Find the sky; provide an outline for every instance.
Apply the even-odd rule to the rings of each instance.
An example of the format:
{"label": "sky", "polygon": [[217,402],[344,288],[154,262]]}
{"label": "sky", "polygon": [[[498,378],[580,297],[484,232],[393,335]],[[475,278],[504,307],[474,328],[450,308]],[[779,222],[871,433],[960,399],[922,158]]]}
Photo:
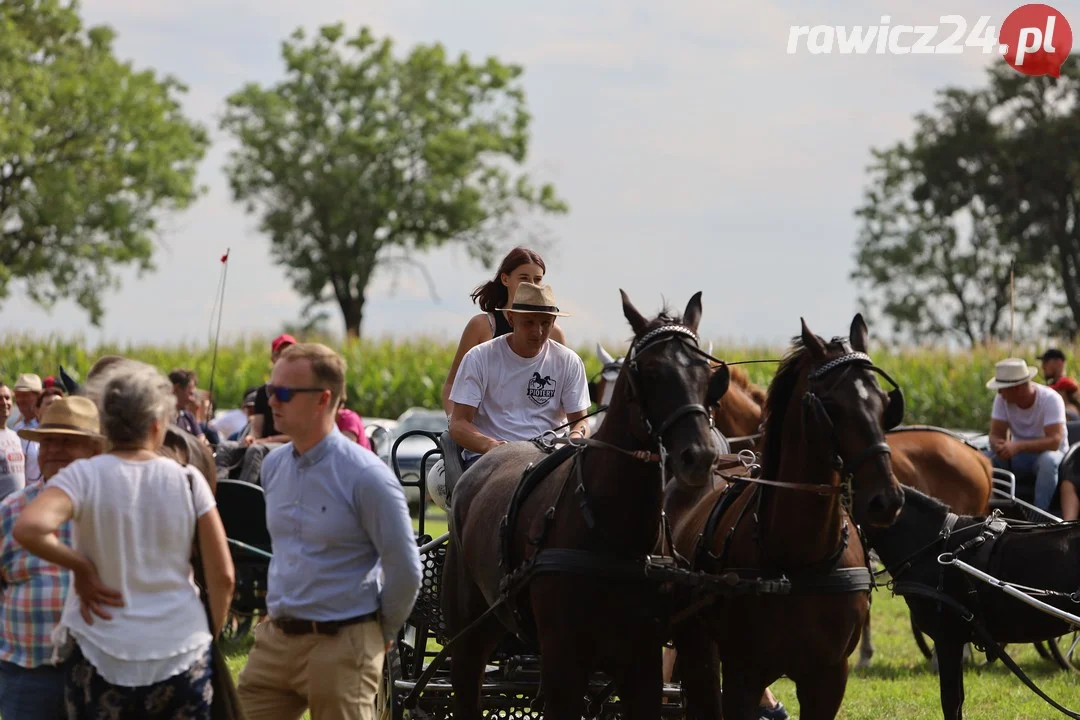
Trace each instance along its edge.
{"label": "sky", "polygon": [[[417,43],[441,42],[450,52],[520,63],[532,124],[526,170],[536,181],[552,182],[571,212],[542,220],[552,242],[543,254],[558,303],[574,316],[560,321],[572,346],[597,340],[624,341],[629,333],[617,293],[621,287],[644,314],[654,314],[666,302],[680,311],[695,291],[703,291],[702,336],[723,343],[781,344],[798,332],[800,315],[818,335],[845,334],[857,307],[855,286],[849,281],[870,152],[908,138],[916,113],[932,109],[938,88],[982,86],[987,66],[1002,59],[969,48],[959,55],[817,55],[786,52],[791,25],[876,25],[886,14],[893,24],[935,24],[941,15],[960,14],[971,27],[982,14],[997,28],[1016,4],[966,1],[799,0],[722,3],[715,0],[675,0],[665,3],[630,0],[550,0],[543,4],[488,0],[182,0],[84,0],[80,11],[87,24],[110,24],[117,32],[116,53],[136,66],[174,75],[190,87],[182,102],[189,116],[209,127],[214,143],[199,171],[208,191],[193,207],[166,220],[154,274],[121,273],[122,288],[106,296],[104,325],[95,330],[75,303],[61,303],[47,313],[16,292],[0,308],[0,331],[83,336],[87,342],[155,343],[208,342],[222,253],[231,248],[221,338],[273,334],[300,317],[303,302],[269,259],[269,238],[257,232],[257,218],[231,199],[223,168],[231,142],[217,128],[226,97],[249,81],[269,86],[282,77],[281,41],[300,25],[309,29],[339,21],[393,38],[400,53]],[[469,291],[494,273],[451,246],[421,256],[435,281],[436,301],[418,271],[377,275],[369,292],[362,332],[367,338],[426,336],[455,341],[473,312]],[[1080,35],[1080,0],[1054,2]],[[342,326],[337,306],[328,306],[334,331]]]}

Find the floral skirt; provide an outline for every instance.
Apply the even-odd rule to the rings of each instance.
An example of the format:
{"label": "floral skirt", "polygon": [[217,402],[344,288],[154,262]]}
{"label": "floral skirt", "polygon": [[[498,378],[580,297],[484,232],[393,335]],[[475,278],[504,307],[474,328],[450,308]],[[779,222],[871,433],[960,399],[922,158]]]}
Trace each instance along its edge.
{"label": "floral skirt", "polygon": [[141,687],[125,687],[112,685],[102,678],[76,645],[66,663],[65,700],[68,720],[211,720],[212,665],[210,649],[186,671],[152,685]]}

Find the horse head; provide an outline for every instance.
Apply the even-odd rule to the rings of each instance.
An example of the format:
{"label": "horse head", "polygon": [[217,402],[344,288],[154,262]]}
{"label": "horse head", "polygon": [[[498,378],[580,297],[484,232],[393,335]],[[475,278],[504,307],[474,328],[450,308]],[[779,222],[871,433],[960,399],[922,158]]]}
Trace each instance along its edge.
{"label": "horse head", "polygon": [[[624,314],[635,335],[613,389],[610,410],[603,429],[612,433],[628,430],[638,443],[660,453],[670,464],[667,471],[686,485],[700,487],[711,479],[717,453],[707,407],[717,401],[727,390],[729,377],[727,371],[711,372],[709,363],[698,345],[697,329],[701,316],[701,292],[694,294],[680,317],[663,313],[648,321],[632,304],[625,292],[621,291]],[[624,419],[617,425],[612,423],[616,417]]]}
{"label": "horse head", "polygon": [[903,413],[903,397],[897,387],[887,394],[879,386],[875,373],[892,382],[872,361],[867,353],[867,327],[861,315],[855,315],[848,338],[834,338],[827,343],[810,331],[803,319],[801,337],[796,340],[796,346],[783,362],[769,390],[763,470],[764,477],[777,477],[779,469],[781,437],[803,446],[803,465],[828,468],[839,472],[843,483],[853,495],[851,511],[856,523],[887,527],[895,521],[904,503],[902,489],[892,471],[889,447],[884,433],[901,421]]}

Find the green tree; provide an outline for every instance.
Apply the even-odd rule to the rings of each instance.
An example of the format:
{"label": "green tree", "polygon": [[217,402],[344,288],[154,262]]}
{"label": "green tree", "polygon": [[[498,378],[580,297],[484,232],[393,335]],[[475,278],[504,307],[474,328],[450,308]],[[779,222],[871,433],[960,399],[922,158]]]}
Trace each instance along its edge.
{"label": "green tree", "polygon": [[1010,269],[1014,267],[1017,328],[1040,329],[1030,321],[1048,320],[1054,328],[1064,325],[1053,303],[1062,299],[1071,312],[1066,325],[1074,332],[1080,317],[1080,150],[1080,73],[1074,60],[1063,66],[1061,79],[1026,77],[1003,63],[990,68],[988,86],[972,91],[952,87],[940,91],[936,112],[917,115],[914,137],[885,150],[875,150],[864,204],[855,212],[862,222],[852,275],[862,291],[860,301],[872,315],[876,311],[891,320],[895,332],[915,339],[952,338],[971,345],[1009,337]]}
{"label": "green tree", "polygon": [[267,89],[250,83],[228,99],[222,126],[239,142],[226,167],[234,195],[251,213],[260,212],[260,229],[270,236],[272,258],[283,266],[295,290],[308,299],[307,310],[336,300],[349,335],[359,337],[367,287],[378,267],[419,263],[415,254],[451,242],[460,242],[487,266],[525,212],[566,212],[552,185],[535,186],[525,174],[514,171],[526,158],[530,117],[519,81],[523,69],[491,58],[474,65],[465,55],[449,60],[442,45],[416,46],[402,60],[394,57],[390,39],[377,40],[366,27],[350,38],[341,24],[323,27],[309,40],[299,29],[283,45],[286,79]]}
{"label": "green tree", "polygon": [[198,196],[195,174],[208,144],[206,130],[184,118],[176,96],[187,89],[170,76],[159,80],[152,71],[136,71],[112,55],[113,31],[106,27],[83,28],[75,3],[56,0],[3,0],[0,4],[0,300],[7,297],[17,282],[37,304],[50,308],[58,299],[73,298],[86,310],[95,326],[101,321],[103,292],[117,284],[114,268],[135,264],[141,271],[153,270],[154,237],[163,212],[185,208]]}

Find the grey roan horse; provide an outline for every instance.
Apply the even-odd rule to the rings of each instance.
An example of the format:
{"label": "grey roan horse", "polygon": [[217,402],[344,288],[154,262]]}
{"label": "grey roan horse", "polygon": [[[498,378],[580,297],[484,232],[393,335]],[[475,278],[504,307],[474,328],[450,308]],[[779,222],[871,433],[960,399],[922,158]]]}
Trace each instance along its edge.
{"label": "grey roan horse", "polygon": [[[613,678],[626,718],[654,720],[661,712],[661,651],[664,625],[653,603],[655,591],[642,574],[614,572],[614,568],[641,567],[658,540],[661,525],[662,477],[658,459],[667,456],[666,475],[688,485],[704,486],[711,478],[717,454],[705,405],[726,391],[726,373],[713,374],[696,341],[701,311],[700,292],[694,295],[680,318],[662,314],[650,321],[641,315],[622,292],[623,311],[634,332],[633,344],[618,378],[605,421],[589,445],[544,477],[519,505],[516,522],[507,528],[509,557],[501,553],[500,526],[527,466],[547,456],[532,442],[507,443],[486,454],[458,480],[451,500],[451,535],[443,575],[443,608],[450,637],[473,625],[450,649],[455,720],[477,720],[481,717],[480,694],[485,664],[509,630],[537,648],[541,658],[541,690],[546,718],[581,720],[589,676],[599,670]],[[593,558],[593,569],[569,566],[532,575],[499,606],[502,579],[535,554],[574,555]],[[480,619],[495,604],[496,610]]]}

